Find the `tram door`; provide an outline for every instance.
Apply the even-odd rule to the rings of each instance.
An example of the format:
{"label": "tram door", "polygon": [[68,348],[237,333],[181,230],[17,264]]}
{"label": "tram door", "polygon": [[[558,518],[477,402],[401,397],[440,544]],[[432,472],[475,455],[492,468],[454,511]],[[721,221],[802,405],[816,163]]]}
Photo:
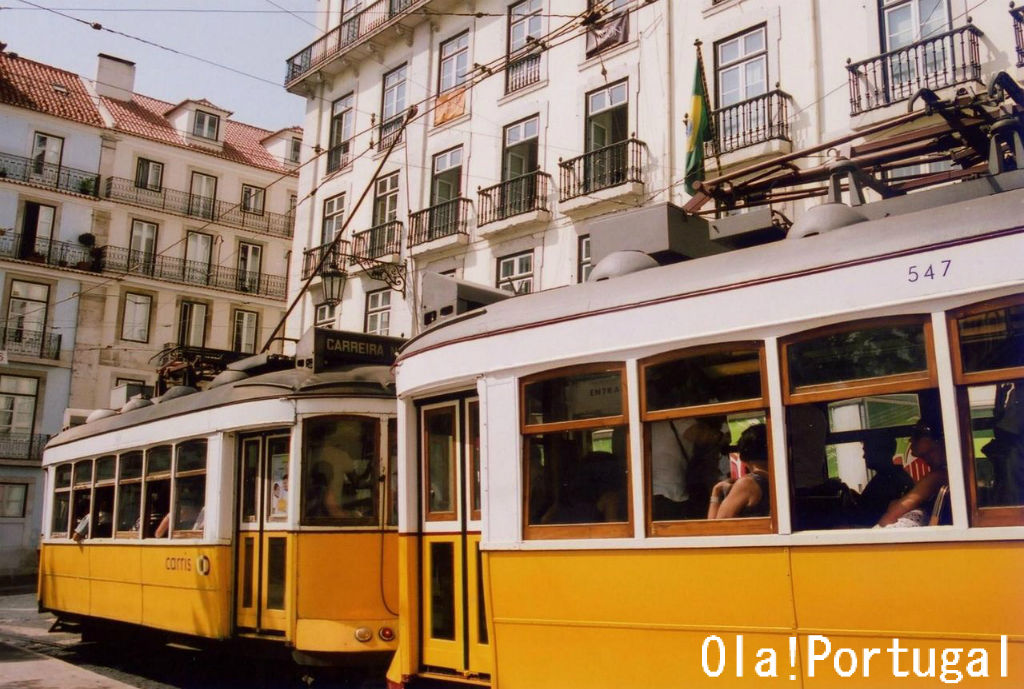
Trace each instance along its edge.
{"label": "tram door", "polygon": [[467,398],[420,408],[420,461],[422,492],[422,572],[421,613],[422,664],[425,671],[454,672],[467,676],[490,675],[491,665],[480,550],[480,475],[479,400]]}
{"label": "tram door", "polygon": [[287,611],[288,534],[287,535],[289,434],[268,434],[243,436],[240,440],[240,472],[237,533],[236,625],[240,630],[258,633],[278,634],[286,631]]}

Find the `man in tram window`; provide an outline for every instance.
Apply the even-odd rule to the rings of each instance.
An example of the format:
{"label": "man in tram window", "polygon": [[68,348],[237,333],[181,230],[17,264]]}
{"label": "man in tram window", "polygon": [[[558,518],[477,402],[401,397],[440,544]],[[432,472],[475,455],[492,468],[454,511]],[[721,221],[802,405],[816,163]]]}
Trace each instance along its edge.
{"label": "man in tram window", "polygon": [[864,437],[862,443],[865,466],[875,472],[861,493],[857,501],[857,523],[862,526],[871,526],[877,523],[892,502],[902,497],[914,487],[914,481],[903,467],[901,458],[896,457],[896,438],[890,435],[880,435],[876,433]]}
{"label": "man in tram window", "polygon": [[908,527],[921,526],[927,523],[940,490],[948,485],[948,475],[942,429],[938,422],[922,417],[913,426],[910,438],[910,450],[913,455],[923,460],[930,470],[917,481],[913,488],[900,498],[891,502],[887,510],[878,521],[878,526]]}
{"label": "man in tram window", "polygon": [[721,466],[722,448],[730,443],[725,417],[671,419],[651,424],[651,475],[653,498],[653,520],[702,519],[707,514],[711,489],[722,479]]}

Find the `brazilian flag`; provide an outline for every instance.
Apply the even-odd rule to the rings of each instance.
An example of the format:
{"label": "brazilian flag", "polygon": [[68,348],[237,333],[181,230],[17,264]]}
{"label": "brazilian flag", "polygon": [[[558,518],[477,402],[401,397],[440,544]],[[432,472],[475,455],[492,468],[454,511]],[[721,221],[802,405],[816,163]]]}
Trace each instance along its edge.
{"label": "brazilian flag", "polygon": [[704,79],[704,71],[702,57],[698,51],[696,64],[689,122],[687,128],[687,149],[684,181],[685,189],[691,195],[695,193],[693,182],[705,179],[704,166],[704,143],[710,139],[710,117]]}

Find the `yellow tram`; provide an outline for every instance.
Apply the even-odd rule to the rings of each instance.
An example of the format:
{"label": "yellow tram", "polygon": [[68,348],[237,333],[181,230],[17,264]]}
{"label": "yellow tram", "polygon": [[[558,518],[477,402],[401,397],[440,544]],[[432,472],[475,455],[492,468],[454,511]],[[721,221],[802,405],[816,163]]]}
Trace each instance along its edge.
{"label": "yellow tram", "polygon": [[[508,689],[749,686],[760,687],[1021,686],[1024,682],[1024,451],[1024,172],[1013,170],[836,212],[843,226],[803,232],[795,225],[785,240],[662,266],[639,252],[599,252],[604,238],[591,234],[597,264],[588,283],[502,301],[437,324],[406,344],[398,360],[400,634],[387,681],[392,688],[427,679]],[[883,475],[907,485],[893,499],[898,504],[913,493],[917,505],[892,517],[892,502],[869,501],[871,481]],[[735,489],[759,485],[729,518],[710,518]],[[642,234],[643,210],[621,216],[600,231]],[[761,453],[739,450],[746,435],[762,437]]]}
{"label": "yellow tram", "polygon": [[39,606],[54,613],[61,624],[79,626],[86,634],[145,629],[166,637],[205,640],[256,639],[278,644],[303,663],[349,663],[376,656],[381,660],[394,649],[397,618],[395,474],[396,430],[394,384],[390,366],[400,339],[314,329],[299,343],[297,358],[263,354],[231,365],[201,391],[178,385],[154,400],[135,398],[120,410],[95,411],[86,424],[68,429],[50,441],[43,455],[48,487],[39,576]]}

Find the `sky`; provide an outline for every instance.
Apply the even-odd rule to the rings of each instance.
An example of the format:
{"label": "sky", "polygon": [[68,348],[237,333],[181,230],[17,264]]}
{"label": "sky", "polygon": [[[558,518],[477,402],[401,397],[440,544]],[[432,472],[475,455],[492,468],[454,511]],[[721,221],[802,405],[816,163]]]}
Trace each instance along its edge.
{"label": "sky", "polygon": [[[105,53],[136,63],[135,92],[174,103],[190,98],[204,98],[233,113],[232,119],[273,131],[302,123],[306,100],[284,90],[285,61],[315,39],[317,0],[0,0],[0,41],[8,44],[6,51],[95,79],[98,53]],[[99,31],[75,19],[103,26]],[[159,44],[160,48],[141,41]]]}

